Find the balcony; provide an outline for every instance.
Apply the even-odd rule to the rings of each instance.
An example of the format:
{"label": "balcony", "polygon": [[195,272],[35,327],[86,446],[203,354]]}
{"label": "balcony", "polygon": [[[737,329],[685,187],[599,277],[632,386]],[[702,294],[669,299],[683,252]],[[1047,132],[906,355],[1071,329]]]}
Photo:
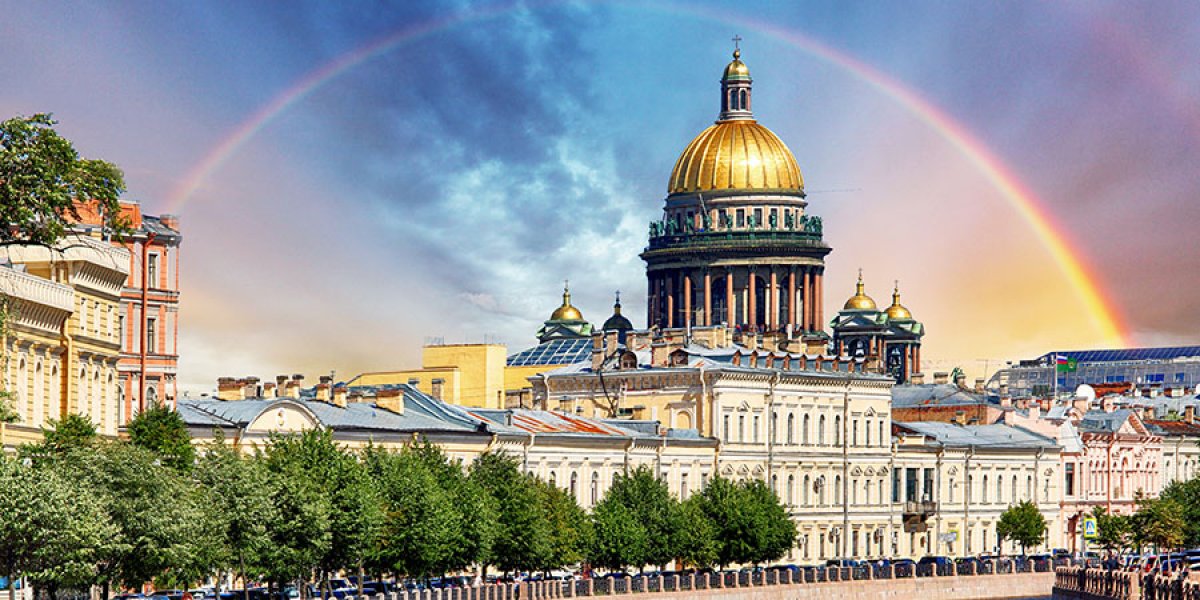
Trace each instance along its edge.
{"label": "balcony", "polygon": [[777,230],[729,230],[727,231],[706,231],[677,234],[663,234],[650,237],[647,251],[681,248],[710,248],[755,246],[782,247],[802,247],[818,249],[826,248],[820,232]]}
{"label": "balcony", "polygon": [[906,501],[904,504],[904,514],[906,518],[911,515],[926,518],[937,512],[937,502],[925,500],[921,501]]}

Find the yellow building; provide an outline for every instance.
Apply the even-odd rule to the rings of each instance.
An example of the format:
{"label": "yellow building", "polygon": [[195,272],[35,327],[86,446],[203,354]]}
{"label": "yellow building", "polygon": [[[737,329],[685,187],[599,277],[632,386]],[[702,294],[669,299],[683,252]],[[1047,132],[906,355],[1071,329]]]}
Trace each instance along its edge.
{"label": "yellow building", "polygon": [[14,246],[0,249],[0,259],[8,263],[0,269],[0,295],[6,300],[8,317],[3,340],[4,390],[10,394],[9,405],[16,412],[17,423],[5,425],[2,443],[6,449],[40,439],[40,430],[49,422],[71,412],[89,416],[101,434],[115,435],[124,415],[119,415],[119,389],[116,382],[123,322],[119,314],[120,292],[128,273],[129,252],[87,236],[71,236],[54,248],[38,246]]}
{"label": "yellow building", "polygon": [[[495,344],[441,344],[427,345],[422,349],[421,368],[391,371],[363,373],[346,382],[348,387],[369,387],[408,384],[437,399],[460,406],[484,408],[532,407],[532,388],[530,378],[554,369],[590,358],[592,350],[591,325],[571,302],[569,289],[564,289],[562,303],[538,331],[539,344],[509,356],[505,345]],[[621,323],[619,299],[614,308],[616,314],[605,324]]]}

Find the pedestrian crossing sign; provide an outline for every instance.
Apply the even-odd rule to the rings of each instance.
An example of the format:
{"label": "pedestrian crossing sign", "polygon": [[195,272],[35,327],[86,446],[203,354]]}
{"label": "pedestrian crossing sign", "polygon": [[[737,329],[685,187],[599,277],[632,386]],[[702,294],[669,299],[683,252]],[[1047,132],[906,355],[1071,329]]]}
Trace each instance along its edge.
{"label": "pedestrian crossing sign", "polygon": [[1086,517],[1083,522],[1083,535],[1085,539],[1095,539],[1097,536],[1097,522],[1095,517]]}

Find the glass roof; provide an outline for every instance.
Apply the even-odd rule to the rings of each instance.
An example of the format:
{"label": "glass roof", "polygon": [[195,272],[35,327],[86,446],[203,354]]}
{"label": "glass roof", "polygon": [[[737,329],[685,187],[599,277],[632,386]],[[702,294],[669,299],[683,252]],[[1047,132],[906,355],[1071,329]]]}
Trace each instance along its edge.
{"label": "glass roof", "polygon": [[1078,362],[1107,362],[1153,360],[1169,360],[1184,357],[1200,357],[1200,346],[1179,347],[1143,348],[1052,352],[1038,358],[1044,360],[1052,360],[1057,354],[1073,358]]}
{"label": "glass roof", "polygon": [[563,339],[551,340],[533,347],[509,356],[507,360],[507,366],[567,365],[586,360],[590,357],[592,346],[592,339],[588,338]]}

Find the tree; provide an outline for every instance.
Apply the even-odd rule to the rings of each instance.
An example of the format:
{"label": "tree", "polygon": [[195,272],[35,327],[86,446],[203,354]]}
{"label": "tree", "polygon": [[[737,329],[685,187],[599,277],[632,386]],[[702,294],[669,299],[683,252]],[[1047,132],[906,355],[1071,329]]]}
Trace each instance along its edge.
{"label": "tree", "polygon": [[205,537],[213,540],[215,552],[209,556],[209,570],[226,569],[234,572],[244,580],[266,574],[266,558],[270,542],[267,525],[276,521],[275,507],[270,496],[269,477],[264,464],[260,461],[247,458],[229,446],[219,437],[207,446],[194,471],[194,475],[201,487],[215,526],[205,532]]}
{"label": "tree", "polygon": [[159,404],[155,405],[135,416],[129,423],[127,427],[131,442],[135,445],[146,449],[158,455],[163,463],[181,472],[186,472],[191,470],[195,461],[195,453],[187,427],[178,412]]}
{"label": "tree", "polygon": [[534,480],[541,495],[541,504],[545,518],[550,530],[548,552],[537,567],[545,572],[580,562],[585,556],[591,543],[592,533],[592,524],[587,515],[579,506],[574,497],[566,491],[546,481]]}
{"label": "tree", "polygon": [[1128,545],[1130,533],[1130,522],[1127,516],[1109,514],[1102,506],[1095,506],[1092,513],[1096,521],[1097,534],[1095,538],[1096,543],[1111,553],[1119,552]]}
{"label": "tree", "polygon": [[779,559],[792,547],[796,534],[795,526],[772,490],[761,480],[752,480],[735,484],[717,476],[699,496],[697,502],[701,510],[714,526],[717,549],[716,555],[717,563],[722,566],[734,563],[757,563]]}
{"label": "tree", "polygon": [[649,467],[642,465],[627,474],[617,474],[606,496],[626,507],[630,512],[636,522],[646,529],[647,541],[644,555],[632,557],[632,565],[640,567],[647,564],[661,566],[671,561],[677,554],[672,545],[672,515],[678,503],[669,492],[666,482],[657,477]]}
{"label": "tree", "polygon": [[98,439],[96,428],[89,417],[76,413],[71,413],[59,420],[50,420],[46,423],[51,427],[42,429],[43,441],[40,445],[35,445],[28,449],[36,453],[40,450],[61,454],[76,449],[92,447]]}
{"label": "tree", "polygon": [[1138,540],[1154,545],[1156,549],[1167,550],[1175,550],[1183,544],[1185,531],[1184,512],[1183,506],[1173,499],[1148,499],[1141,502],[1138,510],[1131,519],[1131,528],[1137,535]]}
{"label": "tree", "polygon": [[1046,525],[1046,520],[1035,505],[1030,501],[1023,501],[1006,509],[1002,514],[996,526],[997,535],[1002,539],[1010,539],[1020,544],[1022,548],[1022,554],[1025,554],[1027,548],[1037,546],[1043,542]]}
{"label": "tree", "polygon": [[410,447],[396,453],[376,448],[368,448],[365,458],[368,470],[379,486],[384,502],[384,517],[378,545],[372,551],[367,563],[379,571],[389,570],[412,577],[425,577],[443,572],[453,560],[456,540],[460,539],[459,524],[452,499],[441,486],[429,464],[418,455],[418,451]]}
{"label": "tree", "polygon": [[102,160],[82,159],[70,141],[58,134],[54,127],[58,123],[48,114],[36,114],[29,117],[19,116],[0,122],[0,221],[8,226],[0,229],[0,244],[26,244],[52,246],[62,238],[72,224],[80,220],[78,201],[91,202],[104,219],[104,224],[111,229],[121,230],[119,198],[125,189],[123,174],[114,164]]}
{"label": "tree", "polygon": [[[53,598],[58,588],[86,586],[96,578],[99,557],[109,551],[108,545],[117,532],[115,526],[108,520],[96,494],[81,482],[69,481],[50,468],[37,468],[0,456],[0,573],[10,582],[23,575]],[[9,599],[14,599],[14,591],[10,584]]]}
{"label": "tree", "polygon": [[[272,437],[266,453],[267,464],[281,486],[317,503],[308,514],[313,518],[300,526],[284,524],[277,530],[301,544],[294,553],[281,555],[280,572],[297,569],[301,574],[309,560],[308,568],[320,570],[325,581],[330,572],[361,567],[368,551],[374,544],[382,516],[379,499],[365,469],[352,453],[334,444],[330,429],[316,428],[297,434]],[[284,505],[293,500],[278,500],[276,506],[282,519],[288,518],[289,512]]]}
{"label": "tree", "polygon": [[606,496],[594,506],[591,515],[593,534],[589,557],[592,564],[613,571],[622,571],[629,565],[640,566],[647,552],[650,542],[646,527],[637,521],[633,511],[610,495]]}
{"label": "tree", "polygon": [[699,568],[708,567],[717,561],[717,543],[714,524],[709,521],[702,509],[699,496],[694,496],[678,504],[672,516],[671,534],[672,538],[672,546],[681,565],[691,566]]}
{"label": "tree", "polygon": [[541,498],[533,476],[520,471],[516,458],[497,452],[487,452],[478,456],[471,466],[469,477],[485,493],[490,497],[492,505],[497,508],[497,527],[490,560],[481,565],[485,571],[487,566],[491,564],[506,572],[538,569],[543,558],[550,554],[550,524],[546,522],[541,505]]}
{"label": "tree", "polygon": [[1174,481],[1160,494],[1159,498],[1165,500],[1172,500],[1179,505],[1183,513],[1184,526],[1183,531],[1183,546],[1190,547],[1200,546],[1200,478],[1194,478],[1187,481]]}
{"label": "tree", "polygon": [[73,463],[88,462],[82,469],[83,475],[100,493],[109,518],[119,531],[117,538],[121,543],[100,573],[100,582],[104,587],[105,599],[111,583],[133,588],[175,570],[186,571],[194,568],[197,562],[196,541],[202,539],[206,521],[198,488],[175,471],[163,465],[155,454],[126,442],[110,442],[97,445],[95,449],[85,448],[75,451]]}

